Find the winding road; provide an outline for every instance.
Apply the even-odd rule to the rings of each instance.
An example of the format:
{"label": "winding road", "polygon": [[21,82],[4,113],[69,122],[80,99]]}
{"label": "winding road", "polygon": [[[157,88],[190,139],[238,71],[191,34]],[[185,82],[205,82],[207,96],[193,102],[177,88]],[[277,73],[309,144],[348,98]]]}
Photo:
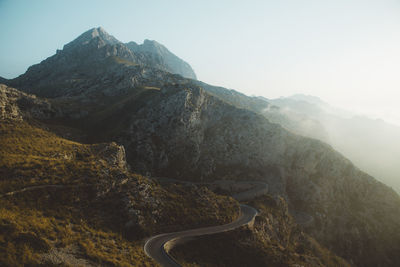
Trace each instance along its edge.
{"label": "winding road", "polygon": [[[232,230],[248,224],[252,223],[258,213],[256,209],[247,205],[240,204],[240,216],[233,222],[223,225],[214,226],[199,228],[177,232],[162,234],[151,237],[145,242],[144,249],[146,255],[150,257],[163,266],[170,267],[170,266],[177,267],[181,267],[165,250],[165,246],[172,248],[175,242],[198,236],[215,234]],[[38,185],[20,189],[20,190],[13,191],[2,194],[0,194],[0,198],[34,190],[49,188],[57,188],[76,187],[76,185]],[[265,194],[267,187],[266,185],[262,185],[245,192],[234,195],[233,197],[239,200],[247,199],[260,194],[260,193]]]}
{"label": "winding road", "polygon": [[223,225],[200,228],[178,232],[162,234],[154,236],[147,240],[144,246],[144,250],[147,255],[152,258],[156,261],[163,266],[168,267],[177,267],[181,266],[165,251],[165,246],[176,241],[197,236],[214,234],[229,231],[235,229],[252,222],[257,214],[257,210],[249,206],[241,204],[240,207],[240,215],[238,219],[230,223]]}

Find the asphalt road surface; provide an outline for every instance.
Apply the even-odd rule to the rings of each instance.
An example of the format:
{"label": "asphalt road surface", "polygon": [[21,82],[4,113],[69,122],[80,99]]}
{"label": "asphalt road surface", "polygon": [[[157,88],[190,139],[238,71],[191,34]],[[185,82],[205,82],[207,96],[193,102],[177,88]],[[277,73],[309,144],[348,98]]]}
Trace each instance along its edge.
{"label": "asphalt road surface", "polygon": [[235,229],[252,222],[257,214],[257,210],[249,206],[241,204],[240,207],[241,212],[240,217],[236,220],[230,223],[223,225],[200,228],[178,232],[169,233],[157,235],[150,238],[146,241],[144,248],[145,253],[150,257],[163,266],[168,267],[172,266],[174,267],[181,266],[170,256],[169,256],[165,250],[164,246],[167,242],[180,239],[213,234],[224,232]]}

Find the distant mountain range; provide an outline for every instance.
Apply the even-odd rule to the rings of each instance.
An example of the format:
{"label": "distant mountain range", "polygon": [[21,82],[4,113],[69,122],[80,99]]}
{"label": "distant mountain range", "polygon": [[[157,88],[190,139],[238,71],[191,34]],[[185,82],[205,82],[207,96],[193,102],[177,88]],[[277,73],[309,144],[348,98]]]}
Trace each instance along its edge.
{"label": "distant mountain range", "polygon": [[[287,125],[287,129],[305,136],[313,137],[332,145],[337,150],[347,157],[359,167],[363,170],[371,174],[386,184],[391,186],[398,192],[400,192],[400,167],[398,163],[398,158],[400,158],[400,127],[387,123],[383,120],[371,119],[365,116],[360,116],[347,111],[335,108],[315,97],[302,95],[293,95],[295,96],[265,100],[272,105],[279,107],[279,113],[283,114],[291,122],[283,123]],[[304,123],[295,123],[300,121]]]}
{"label": "distant mountain range", "polygon": [[[219,215],[203,217],[214,223],[232,218],[234,204],[192,184],[190,194],[176,184],[164,190],[147,180],[128,179],[135,195],[125,188],[126,178],[114,169],[116,162],[122,163],[126,152],[127,170],[149,177],[165,177],[183,181],[211,183],[217,180],[258,181],[268,184],[269,196],[253,200],[261,211],[253,229],[246,233],[242,246],[256,253],[265,253],[274,248],[275,254],[271,256],[278,264],[280,259],[312,266],[345,265],[339,257],[357,266],[398,266],[400,262],[400,197],[395,191],[359,169],[349,160],[325,142],[341,144],[335,139],[351,133],[341,132],[335,136],[322,118],[331,118],[324,104],[313,98],[308,102],[301,96],[287,99],[267,100],[197,81],[194,72],[188,64],[154,41],[145,41],[143,45],[133,43],[123,44],[100,28],[87,31],[53,55],[15,79],[2,81],[8,85],[1,88],[0,101],[1,120],[12,121],[1,133],[13,142],[13,130],[19,122],[26,127],[18,132],[21,140],[25,132],[35,137],[56,136],[48,142],[52,145],[69,143],[64,147],[78,146],[76,142],[94,145],[79,152],[57,156],[61,162],[69,158],[77,161],[75,167],[104,165],[103,170],[92,170],[102,175],[90,196],[107,196],[100,201],[95,197],[98,206],[105,201],[117,207],[124,206],[115,217],[122,221],[115,229],[129,229],[133,235],[156,233],[164,220],[170,221],[180,213],[170,206],[177,205],[190,218],[184,224],[177,219],[176,224],[189,225],[204,214],[210,212],[208,204],[216,206],[219,200],[230,213],[224,214],[222,208],[217,210]],[[6,174],[7,187],[17,186],[9,181],[31,181],[14,169],[20,166],[3,164],[0,170]],[[29,166],[47,166],[52,154],[42,152],[34,145],[35,156]],[[111,153],[96,144],[116,142],[122,146],[110,145],[119,152],[118,161],[101,158]],[[288,210],[294,216],[301,213],[310,219],[307,225],[295,227]],[[65,174],[53,170],[63,170],[67,173],[74,172],[67,167],[52,168],[53,177],[61,177]],[[333,117],[333,121],[345,128],[345,119]],[[13,150],[9,149],[1,154],[14,159]],[[148,202],[142,203],[139,196],[144,194]],[[107,214],[96,214],[97,218],[105,218]],[[26,131],[36,126],[42,130]],[[79,177],[77,184],[83,183],[84,177]],[[165,210],[175,215],[165,217]],[[85,213],[91,204],[84,203]],[[189,204],[180,206],[178,199]],[[81,163],[86,158],[90,159],[89,163]],[[80,201],[78,196],[71,205]],[[43,161],[34,161],[41,156]]]}

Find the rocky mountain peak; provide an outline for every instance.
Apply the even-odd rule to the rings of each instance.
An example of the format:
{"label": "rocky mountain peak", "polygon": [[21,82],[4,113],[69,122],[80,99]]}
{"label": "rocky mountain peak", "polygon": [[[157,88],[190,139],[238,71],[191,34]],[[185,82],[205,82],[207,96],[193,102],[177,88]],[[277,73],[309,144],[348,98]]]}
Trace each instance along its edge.
{"label": "rocky mountain peak", "polygon": [[196,79],[196,75],[195,73],[189,64],[171,52],[163,45],[157,41],[145,39],[143,43],[139,45],[135,42],[131,42],[124,44],[134,53],[143,53],[151,57],[155,62],[160,62],[164,65],[166,70],[172,73],[176,73],[181,75],[186,78]]}
{"label": "rocky mountain peak", "polygon": [[84,45],[86,45],[91,41],[96,38],[98,38],[105,44],[114,45],[120,43],[122,43],[116,39],[116,38],[109,34],[101,27],[96,27],[98,28],[93,28],[85,32],[79,36],[74,40],[68,44],[64,45],[64,50]]}
{"label": "rocky mountain peak", "polygon": [[171,53],[166,47],[154,40],[145,39],[142,46],[143,46],[143,50],[147,50],[155,52],[164,53]]}
{"label": "rocky mountain peak", "polygon": [[[32,66],[28,68],[27,72],[14,79],[10,80],[0,79],[0,81],[9,85],[40,96],[51,97],[81,94],[86,91],[88,86],[84,86],[78,85],[77,81],[81,81],[82,77],[93,79],[100,76],[106,80],[108,79],[103,77],[111,75],[108,70],[113,67],[121,68],[121,73],[127,68],[134,66],[140,66],[146,69],[148,73],[153,73],[153,69],[174,74],[178,74],[185,78],[196,79],[196,75],[190,65],[172,53],[165,47],[158,42],[146,40],[143,44],[139,45],[134,42],[124,44],[108,33],[103,28],[99,27],[88,30],[69,43],[64,46],[63,50],[57,50],[56,54],[44,60],[40,63]],[[111,77],[107,80],[112,80],[115,78]]]}

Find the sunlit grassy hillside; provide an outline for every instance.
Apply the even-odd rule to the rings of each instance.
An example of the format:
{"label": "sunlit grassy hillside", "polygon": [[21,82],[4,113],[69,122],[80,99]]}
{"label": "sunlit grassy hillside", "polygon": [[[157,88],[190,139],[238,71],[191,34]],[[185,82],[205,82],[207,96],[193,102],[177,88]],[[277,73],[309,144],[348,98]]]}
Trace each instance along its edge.
{"label": "sunlit grassy hillside", "polygon": [[[60,263],[71,266],[91,264],[106,266],[149,266],[155,263],[143,253],[143,238],[159,232],[190,228],[200,225],[219,224],[231,221],[237,214],[237,203],[230,198],[216,195],[206,189],[188,189],[174,184],[164,188],[144,177],[131,173],[115,161],[116,144],[87,145],[63,139],[36,124],[30,124],[24,121],[1,121],[0,130],[0,266],[42,265],[47,266]],[[130,217],[127,207],[139,214],[135,221]],[[203,199],[203,201],[192,198],[193,193]],[[133,225],[126,227],[129,219]],[[45,188],[36,186],[51,185]],[[6,194],[12,192],[16,194]]]}

